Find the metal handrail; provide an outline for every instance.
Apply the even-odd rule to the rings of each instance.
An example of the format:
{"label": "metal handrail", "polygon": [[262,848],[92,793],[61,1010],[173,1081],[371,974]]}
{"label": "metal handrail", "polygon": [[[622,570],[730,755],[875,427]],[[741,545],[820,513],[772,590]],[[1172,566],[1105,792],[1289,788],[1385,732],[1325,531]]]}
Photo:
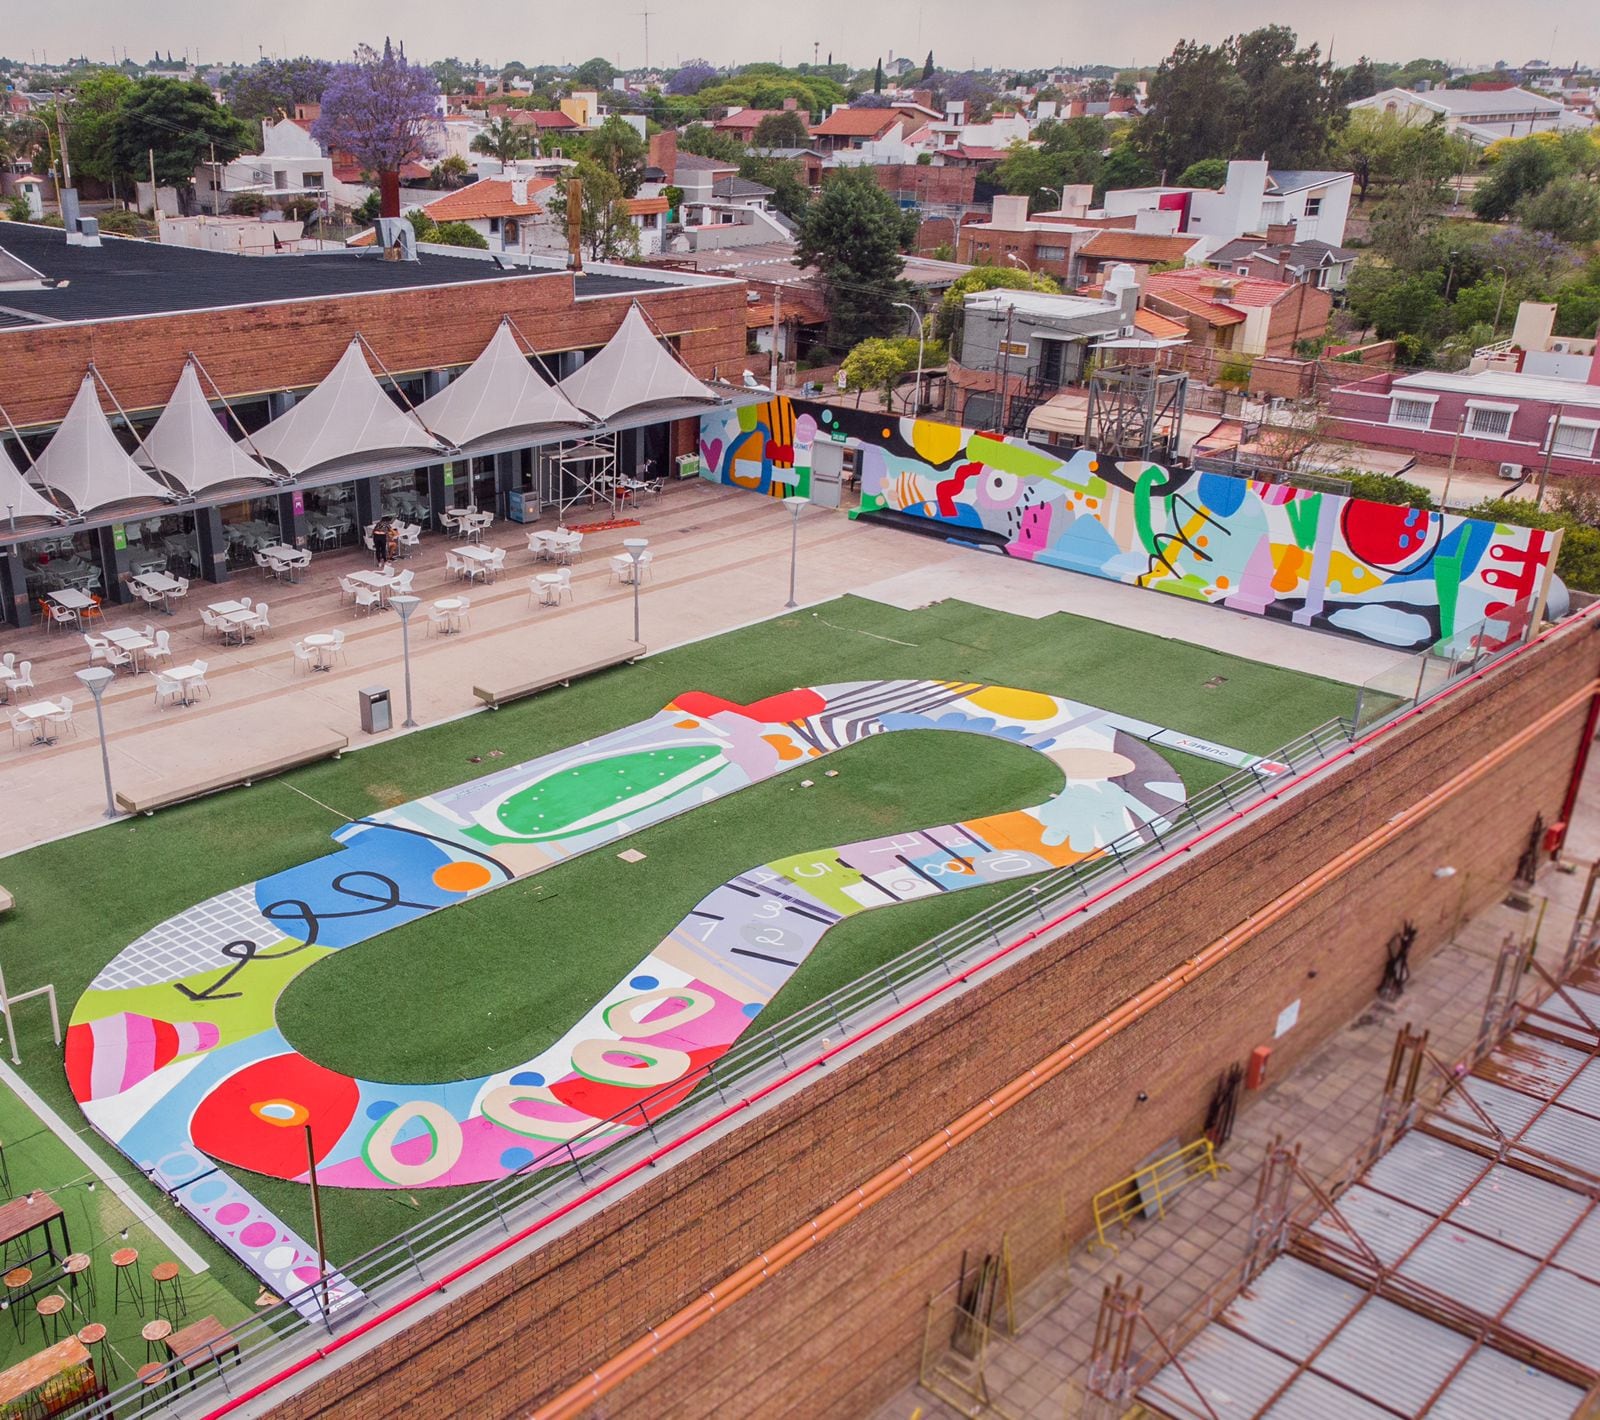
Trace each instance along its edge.
{"label": "metal handrail", "polygon": [[[727,1053],[568,1141],[546,1150],[516,1172],[489,1182],[337,1269],[347,1300],[330,1308],[324,1283],[312,1283],[229,1331],[241,1359],[288,1345],[320,1325],[333,1335],[340,1325],[376,1308],[385,1290],[406,1277],[426,1286],[425,1263],[440,1260],[470,1239],[481,1249],[484,1231],[524,1229],[537,1218],[528,1210],[543,1207],[547,1216],[576,1182],[580,1190],[659,1145],[654,1129],[670,1112],[678,1117],[711,1103],[728,1103],[735,1087],[772,1071],[786,1071],[821,1039],[871,1024],[864,1015],[930,978],[956,978],[1027,928],[1045,925],[1066,904],[1091,897],[1091,889],[1204,830],[1207,824],[1272,791],[1282,774],[1247,766],[1209,785],[1176,809],[1165,831],[1145,824],[1112,841],[1098,857],[1043,874],[1003,900],[901,954],[779,1022],[741,1037]],[[151,1386],[132,1381],[78,1412],[93,1417],[154,1415],[179,1399],[218,1387],[232,1395],[228,1367],[190,1377],[175,1361],[167,1363],[174,1392],[159,1396]],[[1342,716],[1309,730],[1267,757],[1294,772],[1322,760],[1354,739],[1355,722]]]}

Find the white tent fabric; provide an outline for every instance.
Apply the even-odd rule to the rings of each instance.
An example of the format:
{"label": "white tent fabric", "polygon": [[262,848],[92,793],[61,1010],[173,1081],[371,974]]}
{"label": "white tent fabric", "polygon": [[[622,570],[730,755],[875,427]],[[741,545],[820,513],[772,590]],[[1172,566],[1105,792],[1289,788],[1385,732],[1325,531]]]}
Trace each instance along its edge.
{"label": "white tent fabric", "polygon": [[251,437],[260,456],[290,475],[300,475],[339,459],[415,450],[438,454],[444,450],[409,412],[398,408],[385,392],[370,369],[360,341],[353,339],[334,368],[319,385],[291,408]]}
{"label": "white tent fabric", "polygon": [[30,482],[59,499],[65,499],[81,516],[122,501],[172,498],[171,490],[156,481],[126,453],[112,431],[100,403],[97,384],[92,374],[86,374],[69,411],[30,473]]}
{"label": "white tent fabric", "polygon": [[417,415],[429,429],[463,449],[486,437],[541,425],[587,425],[591,421],[558,387],[547,384],[535,373],[507,323],[503,320],[489,343],[473,363],[452,382],[418,406]]}
{"label": "white tent fabric", "polygon": [[560,387],[576,406],[603,421],[643,406],[678,401],[716,403],[718,395],[691,374],[656,336],[637,306],[633,306],[608,345],[562,382]]}
{"label": "white tent fabric", "polygon": [[272,476],[267,469],[246,454],[228,434],[207,402],[192,360],[187,361],[167,405],[135,458],[141,465],[158,469],[193,494],[212,487],[251,481],[271,482]]}
{"label": "white tent fabric", "polygon": [[0,443],[0,509],[10,510],[0,515],[9,518],[41,518],[60,519],[67,515],[24,480],[8,450]]}

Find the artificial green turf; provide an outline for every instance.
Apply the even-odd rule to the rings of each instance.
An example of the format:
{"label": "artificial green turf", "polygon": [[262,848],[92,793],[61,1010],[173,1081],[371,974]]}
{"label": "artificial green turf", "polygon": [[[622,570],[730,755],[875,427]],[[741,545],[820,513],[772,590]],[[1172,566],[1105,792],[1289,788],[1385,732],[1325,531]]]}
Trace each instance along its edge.
{"label": "artificial green turf", "polygon": [[[11,856],[0,868],[19,905],[0,929],[11,990],[53,980],[66,1010],[101,966],[143,931],[207,896],[336,849],[328,836],[344,815],[354,818],[639,720],[690,688],[748,701],[799,685],[903,676],[988,681],[1064,695],[1260,754],[1353,707],[1353,688],[1066,614],[1034,621],[951,601],[913,612],[845,598],[623,667],[495,713],[478,715],[241,790]],[[646,953],[697,898],[734,873],[781,854],[1038,802],[1052,788],[1050,767],[1030,752],[970,736],[899,734],[828,757],[839,776],[802,791],[784,775],[629,839],[649,856],[634,866],[600,852],[402,927],[305,972],[281,1005],[280,1025],[313,1059],[372,1078],[441,1079],[491,1070],[528,1057]],[[1001,885],[866,913],[834,930],[762,1016],[770,1022],[1014,890]],[[324,1191],[334,1256],[352,1258],[460,1190]],[[21,1017],[26,1076],[67,1118],[80,1121],[40,1011]],[[253,1178],[249,1185],[304,1236],[310,1228],[304,1188]],[[1228,772],[1210,761],[1168,753],[1192,793]],[[255,1296],[240,1274],[239,1296]]]}

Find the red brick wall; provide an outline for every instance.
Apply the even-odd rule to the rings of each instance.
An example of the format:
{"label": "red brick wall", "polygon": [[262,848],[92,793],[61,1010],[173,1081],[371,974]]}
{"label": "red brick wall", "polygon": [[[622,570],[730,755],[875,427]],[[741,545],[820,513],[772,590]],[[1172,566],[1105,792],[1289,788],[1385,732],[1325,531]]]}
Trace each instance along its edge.
{"label": "red brick wall", "polygon": [[[601,345],[615,332],[629,306],[625,298],[575,301],[571,277],[560,275],[504,280],[70,326],[37,326],[0,331],[0,367],[5,370],[3,403],[19,426],[62,418],[91,360],[129,411],[164,405],[177,381],[187,352],[195,352],[224,394],[234,396],[314,384],[326,375],[357,331],[366,337],[389,370],[396,374],[471,361],[483,350],[503,314],[510,314],[529,340],[545,351]],[[745,342],[744,287],[733,284],[648,293],[639,300],[700,375],[743,359]]]}
{"label": "red brick wall", "polygon": [[[275,1411],[287,1420],[324,1415],[373,1420],[425,1400],[429,1415],[509,1416],[550,1397],[1127,999],[1451,778],[1596,675],[1600,642],[1580,624],[1387,737],[1379,750],[1269,811],[847,1063],[817,1073],[815,1082],[471,1291],[453,1289],[450,1307],[359,1357]],[[1020,1287],[1052,1257],[1065,1216],[1071,1237],[1088,1231],[1087,1199],[1169,1140],[1197,1137],[1215,1077],[1260,1042],[1273,1044],[1272,1072],[1280,1077],[1369,1002],[1381,975],[1386,939],[1409,918],[1419,928],[1418,959],[1439,945],[1457,914],[1500,895],[1537,812],[1556,816],[1582,731],[1583,705],[1397,840],[1367,857],[1164,1005],[1104,1045],[651,1364],[604,1402],[604,1415],[853,1417],[868,1413],[915,1375],[926,1297],[954,1280],[961,1252],[995,1252],[1007,1235]],[[1274,1042],[1277,1013],[1298,998],[1299,1024]]]}
{"label": "red brick wall", "polygon": [[977,169],[916,164],[873,165],[872,171],[880,186],[899,198],[914,198],[919,204],[971,204],[974,200]]}

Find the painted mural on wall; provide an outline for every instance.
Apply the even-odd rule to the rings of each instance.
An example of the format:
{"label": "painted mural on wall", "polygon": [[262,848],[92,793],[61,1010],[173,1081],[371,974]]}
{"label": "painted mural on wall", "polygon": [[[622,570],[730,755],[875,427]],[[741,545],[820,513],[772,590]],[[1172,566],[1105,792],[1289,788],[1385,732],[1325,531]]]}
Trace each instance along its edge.
{"label": "painted mural on wall", "polygon": [[[688,691],[648,720],[349,824],[334,834],[341,850],[216,896],[151,929],[109,962],[76,1004],[65,1043],[67,1080],[90,1121],[277,1292],[286,1295],[317,1281],[315,1251],[262,1206],[232,1169],[304,1181],[309,1125],[321,1184],[349,1188],[419,1188],[496,1180],[570,1147],[581,1155],[644,1126],[643,1119],[600,1126],[648,1098],[657,1118],[751,1023],[835,923],[864,911],[963,888],[1024,878],[1097,856],[1122,835],[1163,829],[1186,795],[1177,773],[1153,746],[1168,745],[1269,774],[1282,767],[1142,721],[1037,692],[983,684],[900,680],[804,687],[747,705]],[[1030,808],[805,852],[757,865],[714,889],[615,986],[537,1057],[481,1078],[402,1085],[351,1076],[306,1058],[278,1030],[275,1006],[292,981],[336,951],[566,860],[877,734],[903,730],[938,730],[1003,738],[1047,756],[1066,781],[1048,801]],[[536,938],[511,944],[536,971],[540,953],[563,949]]]}
{"label": "painted mural on wall", "polygon": [[1125,461],[1113,463],[1085,450],[1062,456],[1019,439],[930,422],[781,399],[703,417],[700,438],[703,477],[775,496],[809,492],[811,449],[818,440],[837,441],[859,451],[861,503],[852,516],[894,524],[981,549],[1302,625],[1348,633],[1404,650],[1421,649],[1539,595],[1552,572],[1556,543],[1547,532],[1226,476]]}

